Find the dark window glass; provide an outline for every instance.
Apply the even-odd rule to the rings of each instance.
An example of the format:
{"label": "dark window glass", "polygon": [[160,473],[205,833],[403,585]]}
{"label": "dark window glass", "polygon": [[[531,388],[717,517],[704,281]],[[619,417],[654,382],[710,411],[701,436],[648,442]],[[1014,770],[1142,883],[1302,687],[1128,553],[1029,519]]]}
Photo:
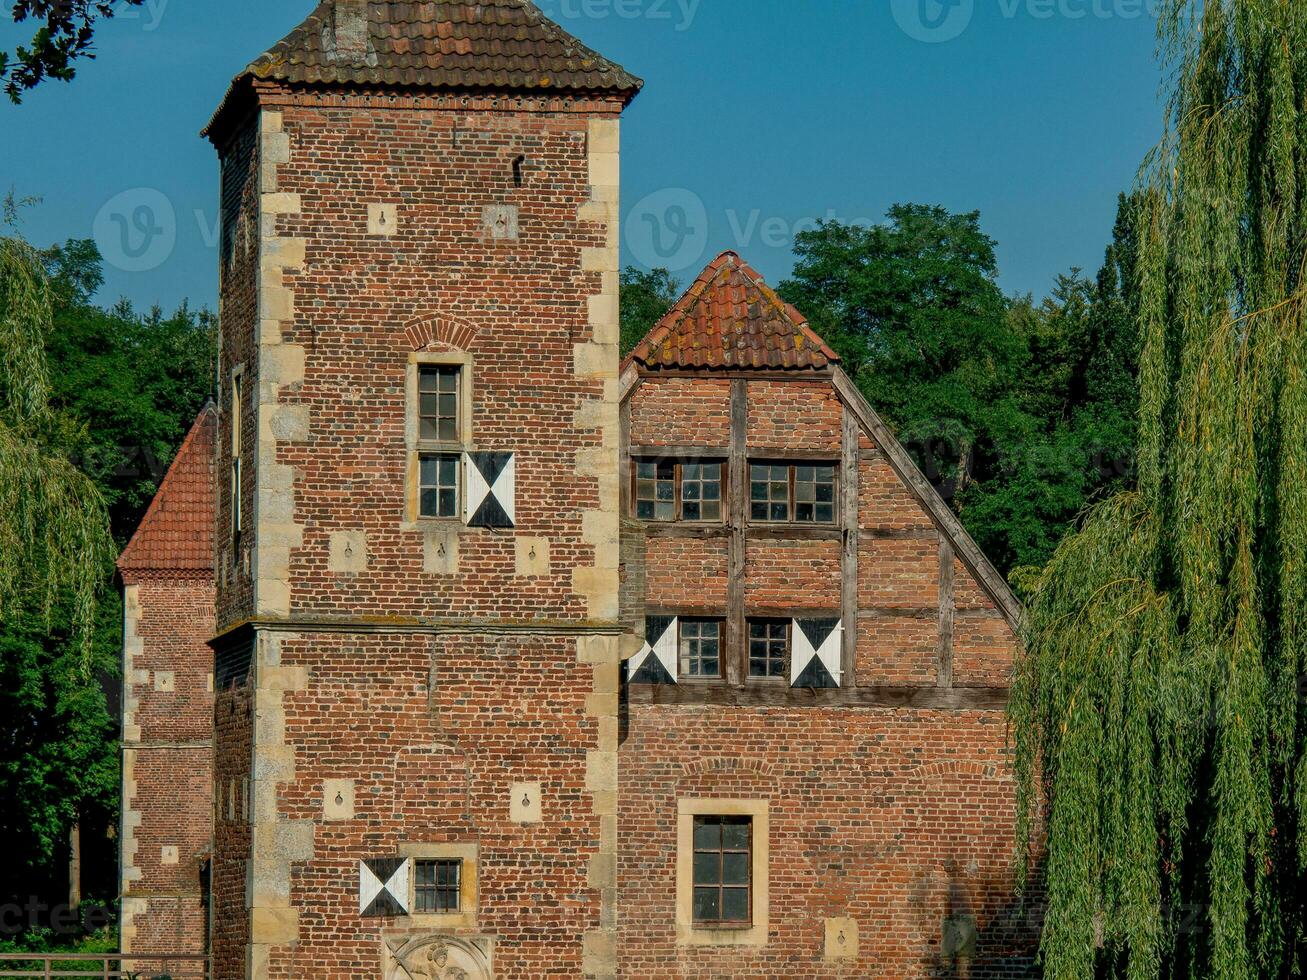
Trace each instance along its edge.
{"label": "dark window glass", "polygon": [[747,925],[751,920],[751,840],[752,822],[750,817],[719,817],[706,816],[694,818],[693,914],[695,923],[701,925]]}
{"label": "dark window glass", "polygon": [[722,463],[687,463],[682,465],[681,495],[682,509],[682,518],[687,521],[720,521],[722,517]]}
{"label": "dark window glass", "polygon": [[835,524],[837,468],[830,464],[756,464],[751,464],[751,521],[766,523],[802,523]]}
{"label": "dark window glass", "polygon": [[459,516],[459,478],[460,456],[447,454],[434,454],[420,456],[420,516],[427,518],[455,518]]}
{"label": "dark window glass", "polygon": [[681,619],[680,624],[680,648],[681,670],[684,675],[691,677],[719,677],[721,673],[720,651],[721,637],[721,622],[716,620]]}
{"label": "dark window glass", "polygon": [[754,521],[765,522],[786,522],[790,521],[789,486],[790,467],[785,465],[753,464],[751,468],[751,517]]}
{"label": "dark window glass", "polygon": [[794,467],[795,521],[805,523],[835,523],[835,467],[830,465],[801,465]]}
{"label": "dark window glass", "polygon": [[461,860],[418,860],[415,864],[415,913],[435,914],[456,913],[460,910]]}
{"label": "dark window glass", "polygon": [[638,462],[636,477],[636,501],[637,517],[642,520],[673,521],[676,517],[676,467],[674,462],[668,461]]}
{"label": "dark window glass", "polygon": [[784,620],[762,620],[749,622],[749,676],[756,678],[784,678],[787,672],[789,648],[789,622]]}
{"label": "dark window glass", "polygon": [[420,439],[427,441],[456,442],[460,439],[459,424],[459,395],[460,369],[456,367],[439,366],[420,368],[419,373],[419,403]]}

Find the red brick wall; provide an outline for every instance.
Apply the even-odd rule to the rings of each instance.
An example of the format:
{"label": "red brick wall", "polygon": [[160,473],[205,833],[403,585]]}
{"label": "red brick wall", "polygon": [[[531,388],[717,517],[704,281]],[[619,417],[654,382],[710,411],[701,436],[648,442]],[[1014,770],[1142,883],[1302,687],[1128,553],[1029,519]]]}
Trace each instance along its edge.
{"label": "red brick wall", "polygon": [[[130,763],[125,797],[124,880],[123,894],[128,909],[138,908],[127,924],[136,930],[128,939],[133,952],[204,953],[207,933],[202,867],[210,856],[212,841],[211,775],[213,726],[212,653],[206,644],[213,631],[214,589],[212,582],[132,573],[127,584],[135,587],[140,612],[133,628],[141,644],[127,661],[128,725],[140,728],[136,739],[130,727],[123,744]],[[165,860],[165,849],[175,849],[175,860]]]}
{"label": "red brick wall", "polygon": [[[216,623],[220,629],[253,615],[252,580],[249,569],[255,501],[257,419],[255,408],[259,375],[254,333],[258,313],[257,274],[259,259],[259,153],[257,143],[257,120],[235,133],[229,144],[220,150],[222,226],[220,281],[221,337],[218,450],[216,470],[217,488],[216,560],[218,584]],[[237,541],[232,534],[231,467],[232,425],[231,398],[232,370],[238,366],[244,368],[242,418],[244,535]]]}
{"label": "red brick wall", "polygon": [[703,378],[647,378],[632,403],[631,431],[634,444],[640,446],[694,446],[725,450],[730,444],[731,382],[727,379]]}
{"label": "red brick wall", "polygon": [[841,435],[843,408],[830,384],[824,381],[811,382],[797,381],[751,381],[749,386],[748,443],[750,450],[802,450],[828,453],[831,459],[838,458],[842,442]]}
{"label": "red brick wall", "polygon": [[[599,226],[577,217],[590,195],[586,113],[481,112],[290,106],[284,108],[284,128],[290,139],[290,162],[277,167],[278,191],[300,195],[302,213],[279,218],[278,234],[308,239],[304,270],[285,277],[296,298],[297,317],[283,340],[306,348],[305,382],[281,394],[283,404],[309,407],[310,441],[278,446],[278,460],[295,469],[295,520],[305,528],[303,547],[292,552],[292,614],[429,616],[494,615],[544,619],[583,617],[583,606],[571,591],[571,569],[594,564],[593,549],[581,541],[580,511],[599,507],[595,483],[575,478],[577,452],[601,445],[598,431],[577,429],[577,408],[604,395],[602,383],[573,377],[574,345],[589,340],[587,300],[600,291],[599,274],[582,271],[581,250],[605,245]],[[422,533],[405,529],[405,377],[412,344],[403,328],[414,319],[439,313],[473,326],[473,437],[477,450],[516,453],[518,534],[550,537],[553,576],[526,580],[516,577],[513,534],[464,533],[458,576],[424,575]],[[337,530],[367,531],[369,571],[344,577],[328,571],[330,534]],[[517,205],[521,239],[494,242],[482,228],[483,205]],[[399,231],[392,239],[367,235],[368,205],[399,203]],[[525,155],[525,186],[515,187],[512,161]]]}
{"label": "red brick wall", "polygon": [[[214,779],[214,861],[212,875],[213,936],[212,947],[214,980],[241,980],[246,977],[246,946],[249,941],[250,923],[246,900],[246,880],[251,840],[248,803],[253,745],[253,709],[251,693],[247,680],[234,680],[218,691],[215,704],[216,751]],[[251,655],[248,649],[226,650],[222,655],[233,663],[247,664]]]}
{"label": "red brick wall", "polygon": [[[630,733],[622,749],[620,775],[620,954],[623,976],[656,978],[741,977],[984,977],[1025,975],[1030,955],[1013,947],[1012,854],[1015,810],[1012,781],[1005,762],[1005,719],[1001,712],[642,707],[631,708]],[[688,797],[766,799],[770,805],[770,931],[762,948],[677,946],[675,928],[677,799]],[[850,917],[859,922],[860,956],[856,962],[824,962],[824,919]],[[975,955],[964,967],[944,954],[945,919],[973,918],[978,938]]]}
{"label": "red brick wall", "polygon": [[[1016,638],[992,601],[961,561],[953,566],[955,612],[940,615],[948,579],[940,564],[951,559],[934,520],[864,432],[858,467],[858,616],[855,673],[845,690],[788,697],[776,686],[764,698],[717,705],[730,691],[685,687],[670,704],[652,704],[632,687],[627,732],[620,756],[619,958],[623,975],[649,977],[930,977],[1007,978],[1032,975],[1033,922],[1021,913],[1011,886],[1015,801],[1006,752],[1006,717],[1000,709],[967,707],[971,692],[942,689],[941,656],[951,663],[953,688],[1005,688]],[[678,945],[676,930],[677,800],[690,797],[764,799],[770,803],[769,932],[762,947]],[[841,610],[841,528],[823,531],[746,528],[745,610]],[[843,407],[828,381],[750,381],[747,442],[751,460],[775,451],[784,458],[841,459]],[[628,576],[647,585],[643,602],[651,611],[699,592],[719,616],[728,614],[721,574],[728,538],[725,530],[708,549],[702,540],[659,537],[643,552],[649,566]],[[631,444],[654,443],[672,412],[692,416],[696,383],[716,446],[730,445],[730,433],[717,431],[724,407],[725,381],[677,379],[675,401],[666,396],[670,380],[647,381],[631,396]],[[827,918],[852,918],[859,924],[860,956],[854,961],[825,961],[824,929]],[[958,705],[949,709],[896,709],[880,706],[871,693],[889,688],[908,702],[924,698]],[[956,938],[974,936],[958,958]],[[951,619],[952,644],[940,630]]]}
{"label": "red brick wall", "polygon": [[680,609],[684,607],[703,608],[705,615],[715,615],[725,606],[727,593],[727,547],[724,537],[702,539],[650,536],[647,545],[646,605],[650,608]]}
{"label": "red brick wall", "polygon": [[[309,688],[285,695],[287,735],[295,747],[296,779],[279,794],[285,820],[321,820],[323,779],[356,778],[354,820],[317,823],[314,860],[293,866],[292,902],[300,911],[301,936],[294,948],[279,953],[269,977],[347,980],[378,975],[382,933],[403,926],[402,920],[361,918],[358,913],[358,859],[395,855],[403,841],[478,843],[481,893],[477,933],[495,936],[495,976],[504,978],[581,977],[581,933],[599,924],[599,894],[587,886],[587,866],[599,847],[599,824],[592,815],[586,786],[585,751],[597,745],[597,725],[585,712],[591,686],[590,669],[579,663],[575,639],[517,636],[386,637],[309,634],[281,641],[281,663],[310,669]],[[518,782],[543,784],[543,824],[525,827],[509,821],[509,786]]]}
{"label": "red brick wall", "polygon": [[838,615],[841,601],[840,566],[840,542],[836,540],[781,540],[753,539],[748,542],[746,564],[746,607],[770,609],[787,608],[798,610],[828,610]]}

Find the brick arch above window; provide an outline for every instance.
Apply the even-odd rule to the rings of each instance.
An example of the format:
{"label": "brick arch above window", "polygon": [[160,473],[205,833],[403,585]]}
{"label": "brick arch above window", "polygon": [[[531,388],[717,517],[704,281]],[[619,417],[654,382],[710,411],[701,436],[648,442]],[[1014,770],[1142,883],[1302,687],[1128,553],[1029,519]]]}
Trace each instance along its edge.
{"label": "brick arch above window", "polygon": [[425,315],[411,320],[403,327],[412,351],[422,351],[437,346],[441,346],[467,352],[471,351],[479,331],[477,327],[468,322],[446,314],[437,313]]}

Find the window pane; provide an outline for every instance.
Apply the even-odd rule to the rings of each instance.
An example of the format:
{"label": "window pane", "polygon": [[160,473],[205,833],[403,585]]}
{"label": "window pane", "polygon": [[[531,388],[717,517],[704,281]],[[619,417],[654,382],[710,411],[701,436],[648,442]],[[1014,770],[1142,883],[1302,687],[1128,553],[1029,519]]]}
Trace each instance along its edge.
{"label": "window pane", "polygon": [[828,465],[800,465],[795,467],[795,521],[803,523],[834,523],[835,479],[835,467]]}
{"label": "window pane", "polygon": [[709,620],[692,620],[686,619],[681,621],[680,650],[682,671],[689,677],[720,677],[719,643],[720,637],[720,622]]}
{"label": "window pane", "polygon": [[749,867],[750,855],[746,853],[728,853],[723,856],[721,878],[724,885],[747,885],[749,881]]}
{"label": "window pane", "polygon": [[419,372],[419,436],[423,440],[457,441],[459,437],[459,388],[460,368],[452,366],[422,367]]}
{"label": "window pane", "polygon": [[723,845],[726,850],[748,849],[750,845],[750,836],[751,822],[748,818],[738,819],[728,819],[723,829]]}
{"label": "window pane", "polygon": [[635,513],[638,518],[646,520],[670,521],[676,519],[676,502],[675,463],[666,461],[641,461],[636,464]]}
{"label": "window pane", "polygon": [[699,885],[713,885],[720,884],[722,880],[722,866],[720,853],[695,853],[694,858],[694,884]]}
{"label": "window pane", "polygon": [[459,471],[462,458],[452,455],[422,455],[419,460],[419,496],[420,516],[427,518],[455,518],[459,516]]}
{"label": "window pane", "polygon": [[702,820],[698,820],[695,827],[695,849],[719,850],[721,846],[721,828],[719,823]]}
{"label": "window pane", "polygon": [[716,922],[720,920],[720,891],[716,888],[696,888],[694,892],[694,917],[696,921]]}
{"label": "window pane", "polygon": [[728,888],[723,890],[722,897],[722,908],[721,921],[734,923],[747,922],[751,919],[749,908],[749,892],[747,888]]}

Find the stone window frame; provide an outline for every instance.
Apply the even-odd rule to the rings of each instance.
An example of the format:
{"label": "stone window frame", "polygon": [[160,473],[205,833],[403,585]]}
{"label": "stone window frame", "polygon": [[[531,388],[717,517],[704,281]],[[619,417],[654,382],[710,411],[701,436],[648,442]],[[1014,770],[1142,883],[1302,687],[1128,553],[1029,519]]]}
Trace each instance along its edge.
{"label": "stone window frame", "polygon": [[[464,454],[473,448],[474,365],[472,355],[461,351],[426,352],[418,351],[409,354],[406,373],[405,422],[406,457],[405,528],[412,529],[435,526],[463,527],[462,511],[465,505],[466,484],[465,463],[460,457],[459,468],[459,515],[453,518],[423,517],[420,513],[420,457],[428,453]],[[420,439],[419,401],[419,374],[421,367],[458,367],[460,371],[459,437],[456,442],[428,443]]]}
{"label": "stone window frame", "polygon": [[[682,797],[677,800],[676,897],[676,944],[683,946],[765,946],[768,940],[770,832],[769,801],[765,799]],[[748,926],[711,928],[695,925],[693,913],[694,849],[694,818],[703,816],[744,816],[752,819],[751,922]]]}
{"label": "stone window frame", "polygon": [[461,862],[460,879],[459,911],[455,913],[418,913],[412,911],[401,920],[404,926],[419,929],[476,929],[479,897],[479,845],[475,843],[442,843],[410,841],[400,843],[398,856],[411,862],[409,881],[408,906],[410,910],[416,909],[416,881],[415,866],[417,861],[457,860]]}

